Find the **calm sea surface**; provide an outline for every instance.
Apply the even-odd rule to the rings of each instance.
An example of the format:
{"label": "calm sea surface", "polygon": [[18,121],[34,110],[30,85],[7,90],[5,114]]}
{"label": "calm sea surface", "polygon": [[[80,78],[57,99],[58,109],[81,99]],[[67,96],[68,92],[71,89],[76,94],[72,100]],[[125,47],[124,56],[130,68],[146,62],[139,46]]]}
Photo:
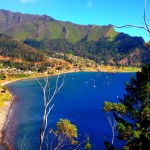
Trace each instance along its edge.
{"label": "calm sea surface", "polygon": [[[88,134],[89,137],[92,144],[92,150],[101,150],[105,149],[104,144],[104,135],[111,136],[111,129],[105,114],[102,109],[105,100],[113,102],[119,102],[117,97],[122,98],[125,91],[124,81],[129,81],[130,77],[136,75],[133,73],[118,73],[114,74],[102,73],[88,72],[90,73],[74,73],[66,74],[65,79],[65,84],[59,92],[54,98],[52,102],[54,106],[49,117],[48,130],[55,127],[56,122],[61,118],[68,119],[78,127],[79,141],[83,141]],[[16,97],[16,101],[13,106],[11,112],[8,123],[6,127],[6,136],[7,140],[13,144],[16,150],[21,150],[21,146],[25,150],[38,150],[39,138],[39,132],[41,125],[43,110],[43,95],[42,90],[37,81],[32,79],[33,80],[27,80],[15,82],[8,85],[8,86],[11,91]],[[52,93],[55,86],[56,77],[50,77],[49,79],[51,87]],[[44,80],[38,79],[42,82]],[[62,78],[59,79],[62,81]],[[84,145],[81,146],[84,147]]]}

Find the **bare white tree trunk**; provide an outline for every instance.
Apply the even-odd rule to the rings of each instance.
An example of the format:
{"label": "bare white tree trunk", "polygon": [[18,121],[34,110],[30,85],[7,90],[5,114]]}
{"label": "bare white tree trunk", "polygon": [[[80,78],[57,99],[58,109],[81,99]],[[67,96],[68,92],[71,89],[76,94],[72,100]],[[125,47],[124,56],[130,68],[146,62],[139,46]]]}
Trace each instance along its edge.
{"label": "bare white tree trunk", "polygon": [[21,148],[19,149],[23,150],[24,149],[25,141],[27,135],[25,135],[21,144]]}
{"label": "bare white tree trunk", "polygon": [[47,76],[44,80],[45,84],[46,85],[42,85],[42,83],[37,79],[36,79],[41,87],[43,92],[44,107],[44,111],[43,115],[42,124],[40,131],[40,141],[39,150],[42,150],[42,147],[43,143],[46,130],[47,129],[48,117],[51,111],[54,106],[54,104],[51,105],[51,103],[54,97],[60,90],[64,84],[64,77],[63,80],[61,83],[61,85],[58,85],[59,79],[60,76],[58,75],[56,80],[56,84],[55,89],[51,97],[51,90],[48,78]]}
{"label": "bare white tree trunk", "polygon": [[108,112],[107,114],[106,112],[107,117],[111,127],[112,133],[112,138],[111,142],[112,146],[114,143],[115,134],[117,122],[114,117],[112,119],[111,117]]}

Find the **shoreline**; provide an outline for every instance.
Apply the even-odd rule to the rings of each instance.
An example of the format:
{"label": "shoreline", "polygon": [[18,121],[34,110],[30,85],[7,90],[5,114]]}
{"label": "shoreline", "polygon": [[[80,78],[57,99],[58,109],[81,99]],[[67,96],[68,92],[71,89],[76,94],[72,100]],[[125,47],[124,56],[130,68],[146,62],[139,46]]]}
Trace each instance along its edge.
{"label": "shoreline", "polygon": [[0,109],[0,119],[1,117],[0,124],[0,145],[5,145],[5,148],[6,146],[8,150],[11,150],[12,148],[9,143],[5,142],[4,138],[5,134],[5,126],[7,122],[11,109],[13,104],[15,100],[15,96],[11,93],[11,96],[9,100],[5,102],[3,108]]}
{"label": "shoreline", "polygon": [[[8,90],[11,96],[9,100],[5,101],[4,105],[1,109],[0,107],[0,119],[1,117],[0,122],[0,145],[4,145],[10,149],[12,149],[10,145],[8,144],[10,143],[5,142],[4,137],[5,131],[4,131],[6,123],[7,123],[8,117],[10,113],[10,111],[15,100],[15,96]],[[82,72],[101,72],[112,73],[107,71],[101,71],[93,69],[91,70],[85,70],[73,69],[71,70],[65,71],[57,73],[58,74],[50,75],[46,74],[42,74],[38,76],[36,76],[36,75],[32,77],[33,76],[29,77],[22,78],[16,79],[18,78],[8,81],[4,81],[2,84],[1,82],[1,86],[4,86],[11,83],[18,81],[32,79],[46,77],[55,76],[63,74],[73,73]],[[114,71],[116,72],[112,72],[115,73],[127,73],[130,71]]]}
{"label": "shoreline", "polygon": [[[15,100],[15,95],[12,94],[14,93],[10,93],[12,92],[8,89],[9,92],[11,96],[10,99],[4,102],[4,106],[2,107],[0,107],[0,119],[1,117],[0,122],[0,146],[3,145],[4,145],[10,149],[12,149],[10,145],[8,144],[10,143],[5,142],[4,136],[5,134],[5,128],[8,118],[9,115],[13,104],[14,104]],[[56,74],[52,75],[44,74],[39,76],[27,77],[23,78],[15,79],[8,81],[4,81],[4,82],[0,84],[0,86],[4,86],[11,83],[24,80],[39,78],[54,76],[60,75],[63,74],[78,72],[80,72],[79,70],[75,71],[76,70],[70,70],[72,71],[63,72]]]}

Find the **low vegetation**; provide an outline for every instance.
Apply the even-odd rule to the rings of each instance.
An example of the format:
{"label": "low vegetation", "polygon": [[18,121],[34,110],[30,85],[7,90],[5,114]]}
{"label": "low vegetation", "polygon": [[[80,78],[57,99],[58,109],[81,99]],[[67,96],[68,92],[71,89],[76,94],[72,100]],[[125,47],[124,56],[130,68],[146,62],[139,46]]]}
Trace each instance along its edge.
{"label": "low vegetation", "polygon": [[5,102],[9,100],[10,100],[11,95],[8,90],[5,86],[1,86],[0,89],[0,107],[3,107]]}
{"label": "low vegetation", "polygon": [[[78,132],[77,127],[73,124],[67,119],[60,119],[56,124],[57,128],[56,130],[52,129],[51,129],[49,133],[50,133],[51,139],[49,143],[50,144],[52,149],[57,150],[70,149],[79,150],[81,149],[90,150],[92,146],[91,146],[89,137],[87,137],[86,141],[79,142],[78,139]],[[54,139],[56,140],[51,140]]]}
{"label": "low vegetation", "polygon": [[76,126],[69,121],[70,120],[64,119],[60,119],[57,123],[57,130],[50,130],[50,134],[52,134],[55,138],[55,143],[52,143],[54,147],[52,148],[54,149],[58,149],[70,147],[72,145],[77,145],[78,142],[77,141],[78,136],[77,131],[77,130]]}

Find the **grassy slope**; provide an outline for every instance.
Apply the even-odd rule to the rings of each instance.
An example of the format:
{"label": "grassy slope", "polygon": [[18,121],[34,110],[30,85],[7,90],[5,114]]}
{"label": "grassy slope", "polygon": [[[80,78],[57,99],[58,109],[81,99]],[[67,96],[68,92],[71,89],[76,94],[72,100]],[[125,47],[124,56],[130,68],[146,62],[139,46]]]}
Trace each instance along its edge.
{"label": "grassy slope", "polygon": [[0,87],[0,107],[3,107],[5,102],[9,100],[11,96],[10,92],[7,90],[3,93],[2,91],[1,93],[2,87]]}
{"label": "grassy slope", "polygon": [[109,41],[113,41],[115,38],[119,33],[114,30],[115,29],[111,27],[108,31],[106,35],[105,36],[105,37],[109,37]]}
{"label": "grassy slope", "polygon": [[88,41],[98,41],[100,38],[104,37],[107,32],[108,32],[109,28],[102,27],[96,26],[92,26],[92,27],[88,35]]}
{"label": "grassy slope", "polygon": [[[16,39],[21,41],[26,39],[27,38],[34,38],[32,39],[42,40],[46,38],[49,39],[67,38],[68,42],[75,43],[81,40],[86,36],[88,35],[88,41],[96,41],[105,36],[109,30],[111,26],[104,26],[106,27],[101,26],[83,25],[79,25],[68,22],[63,22],[52,19],[50,17],[46,16],[31,15],[27,14],[15,13],[8,11],[0,11],[0,32],[9,35],[13,36]],[[64,26],[66,30],[66,35],[63,30]]]}

